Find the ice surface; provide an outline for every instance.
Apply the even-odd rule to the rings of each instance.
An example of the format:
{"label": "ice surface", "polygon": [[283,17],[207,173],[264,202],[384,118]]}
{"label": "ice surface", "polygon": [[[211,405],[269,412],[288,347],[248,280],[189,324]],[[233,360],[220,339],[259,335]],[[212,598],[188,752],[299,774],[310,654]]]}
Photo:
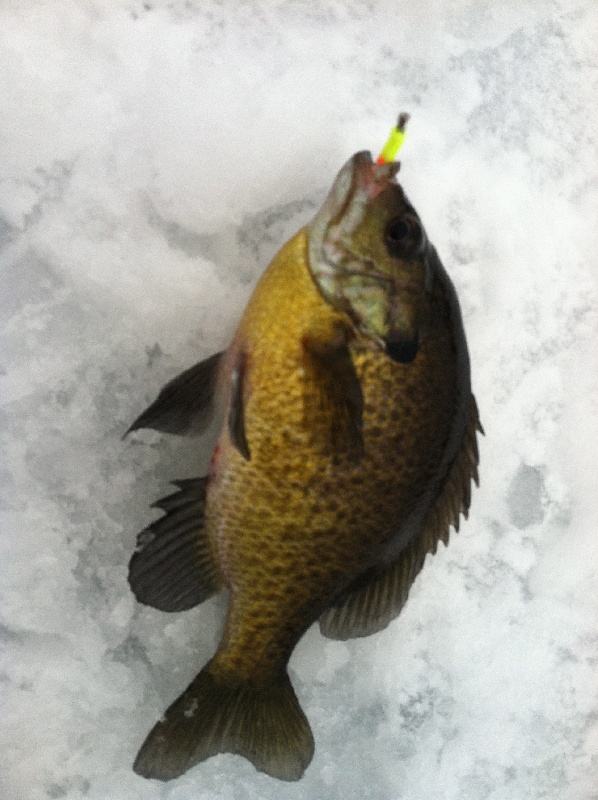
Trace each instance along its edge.
{"label": "ice surface", "polygon": [[[242,2],[71,0],[4,0],[0,9],[1,140],[0,217],[2,339],[0,346],[1,459],[0,632],[2,666],[0,795],[1,799],[218,800],[270,798],[410,800],[596,800],[598,796],[598,502],[596,488],[598,393],[597,171],[598,11],[593,0],[404,2],[340,0]],[[278,247],[311,216],[341,164],[357,149],[378,149],[399,109],[413,113],[400,177],[458,288],[469,339],[474,385],[487,435],[481,446],[481,485],[462,531],[428,561],[400,618],[378,636],[346,643],[330,642],[311,628],[293,655],[290,674],[316,735],[316,756],[301,783],[282,786],[236,756],[218,756],[168,784],[143,780],[130,770],[137,748],[151,726],[213,652],[222,622],[223,598],[176,616],[137,606],[125,578],[137,531],[153,518],[148,504],[168,491],[168,480],[204,473],[213,436],[198,445],[148,432],[121,442],[121,434],[168,378],[227,344],[256,279]]]}

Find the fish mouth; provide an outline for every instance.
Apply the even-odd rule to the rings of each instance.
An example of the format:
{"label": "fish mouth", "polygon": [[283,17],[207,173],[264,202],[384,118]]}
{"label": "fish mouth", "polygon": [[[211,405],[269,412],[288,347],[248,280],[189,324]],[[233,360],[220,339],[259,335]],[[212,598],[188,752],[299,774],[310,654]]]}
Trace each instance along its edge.
{"label": "fish mouth", "polygon": [[332,307],[348,315],[357,331],[363,336],[373,342],[395,362],[410,363],[416,357],[419,347],[419,338],[417,332],[417,313],[420,291],[415,293],[409,284],[378,270],[374,262],[353,251],[351,238],[362,222],[368,206],[378,195],[391,185],[398,186],[395,179],[400,166],[398,162],[381,165],[375,164],[369,152],[362,151],[355,154],[340,171],[324,204],[308,228],[308,267],[316,285],[324,298]]}
{"label": "fish mouth", "polygon": [[415,358],[419,349],[419,332],[417,331],[413,337],[407,337],[403,335],[389,335],[384,339],[385,353],[394,361],[400,363],[411,363]]}
{"label": "fish mouth", "polygon": [[[361,192],[370,201],[376,198],[390,184],[396,183],[395,178],[400,168],[400,162],[393,162],[382,164],[374,163],[370,151],[360,151],[354,155],[347,165],[351,171],[351,177],[350,190],[346,199],[347,205],[357,192]],[[363,201],[355,203],[359,207]]]}
{"label": "fish mouth", "polygon": [[344,271],[348,267],[344,263],[346,256],[343,245],[351,236],[362,220],[366,206],[388,186],[393,183],[400,166],[398,162],[380,165],[374,163],[369,151],[360,151],[350,158],[339,172],[323,205],[308,227],[308,261],[310,269],[321,289],[339,270]]}

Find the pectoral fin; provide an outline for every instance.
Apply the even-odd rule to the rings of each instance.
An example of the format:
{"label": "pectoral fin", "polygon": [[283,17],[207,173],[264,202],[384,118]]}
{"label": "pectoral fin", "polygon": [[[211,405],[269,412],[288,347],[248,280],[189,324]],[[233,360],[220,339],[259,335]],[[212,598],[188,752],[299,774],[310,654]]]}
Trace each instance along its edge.
{"label": "pectoral fin", "polygon": [[165,385],[154,402],[134,421],[125,434],[141,428],[150,428],[163,432],[182,435],[198,435],[206,429],[211,421],[214,409],[214,398],[220,363],[223,353],[216,354],[188,369]]}
{"label": "pectoral fin", "polygon": [[410,588],[423,566],[427,554],[436,552],[439,540],[448,543],[450,525],[458,531],[460,513],[467,517],[470,501],[471,480],[478,484],[478,453],[476,432],[483,432],[475,399],[472,394],[469,421],[463,436],[461,447],[436,500],[429,510],[421,529],[409,543],[396,560],[384,568],[375,568],[362,575],[320,618],[319,623],[322,634],[330,638],[343,640],[370,635],[383,629],[399,614],[407,599]]}
{"label": "pectoral fin", "polygon": [[139,534],[136,550],[129,563],[129,583],[138,601],[163,611],[181,611],[191,608],[207,599],[222,587],[220,573],[204,525],[205,496],[208,478],[176,481],[179,491],[153,504],[166,512],[164,516],[154,522]]}
{"label": "pectoral fin", "polygon": [[307,429],[317,432],[318,442],[325,453],[330,455],[335,462],[346,456],[353,461],[358,461],[363,455],[362,419],[363,415],[363,394],[348,345],[344,342],[337,344],[323,344],[308,339],[304,342],[306,354],[306,386],[304,394],[304,422]]}

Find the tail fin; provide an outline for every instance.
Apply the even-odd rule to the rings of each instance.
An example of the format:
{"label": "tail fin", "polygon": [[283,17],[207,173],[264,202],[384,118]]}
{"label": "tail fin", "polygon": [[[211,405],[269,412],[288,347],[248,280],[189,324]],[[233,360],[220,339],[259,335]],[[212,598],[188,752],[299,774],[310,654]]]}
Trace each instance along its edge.
{"label": "tail fin", "polygon": [[286,673],[274,683],[264,686],[243,682],[225,682],[211,674],[207,665],[184,692],[167,710],[162,720],[156,724],[141,747],[134,764],[134,771],[141,776],[166,781],[179,776],[196,764],[214,755],[227,752],[241,755],[253,763],[256,769],[282,780],[293,781],[299,779],[310,762],[314,751],[314,740],[309,724],[299,704]]}

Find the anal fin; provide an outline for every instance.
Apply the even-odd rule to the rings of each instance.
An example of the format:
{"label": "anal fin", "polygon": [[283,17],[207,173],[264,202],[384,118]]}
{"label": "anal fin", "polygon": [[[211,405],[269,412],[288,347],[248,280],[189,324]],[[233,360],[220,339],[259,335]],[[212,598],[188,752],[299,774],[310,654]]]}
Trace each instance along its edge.
{"label": "anal fin", "polygon": [[484,433],[479,419],[476,401],[472,394],[469,418],[459,451],[436,499],[432,504],[419,531],[395,560],[384,567],[373,568],[360,577],[336,602],[321,615],[319,622],[321,633],[329,638],[342,640],[367,636],[382,630],[399,614],[407,599],[411,586],[422,568],[427,554],[436,552],[439,540],[448,543],[450,525],[458,531],[460,514],[467,517],[470,503],[471,481],[478,483],[478,453],[476,432]]}
{"label": "anal fin", "polygon": [[207,477],[180,481],[175,483],[179,491],[153,504],[167,513],[151,524],[138,535],[136,550],[129,563],[129,583],[138,601],[163,611],[174,612],[192,608],[207,599],[223,587],[220,574],[204,524]]}

